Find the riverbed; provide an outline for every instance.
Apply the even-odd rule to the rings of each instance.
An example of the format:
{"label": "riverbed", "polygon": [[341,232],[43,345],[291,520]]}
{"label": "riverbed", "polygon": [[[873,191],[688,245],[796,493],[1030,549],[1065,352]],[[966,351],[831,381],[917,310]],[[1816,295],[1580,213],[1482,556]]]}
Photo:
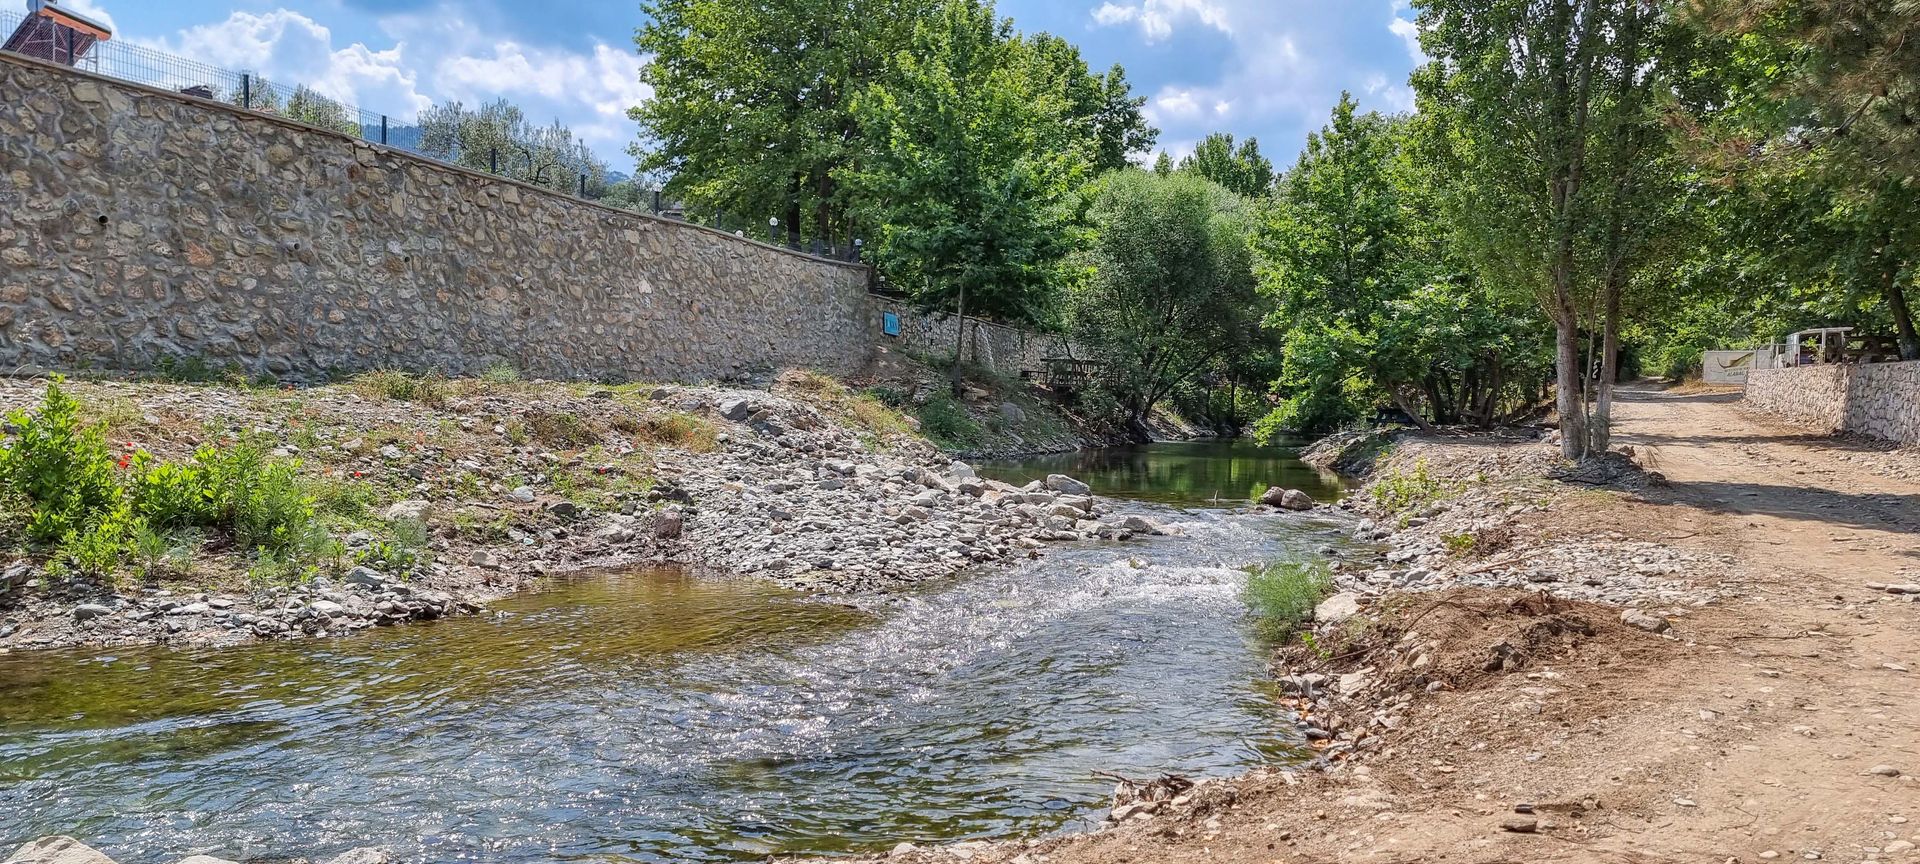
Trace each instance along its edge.
{"label": "riverbed", "polygon": [[1298,448],[1309,442],[1288,439],[1267,447],[1245,440],[1204,440],[1089,449],[1009,460],[989,460],[976,465],[983,475],[1018,485],[1056,472],[1088,481],[1100,494],[1184,506],[1233,506],[1255,500],[1269,487],[1300,489],[1322,502],[1334,502],[1344,495],[1348,485],[1335,474],[1319,471],[1299,460]]}
{"label": "riverbed", "polygon": [[1031,834],[1094,824],[1112,784],[1091,773],[1222,775],[1299,755],[1290,725],[1266,684],[1266,648],[1248,630],[1239,598],[1243,565],[1307,555],[1337,539],[1338,525],[1309,516],[1236,514],[1141,503],[1128,506],[1172,526],[1175,535],[1140,543],[1060,545],[1041,558],[894,595],[824,598],[787,593],[756,580],[696,579],[674,571],[634,571],[574,580],[497,604],[495,616],[382,629],[349,640],[269,643],[213,652],[157,648],[0,656],[0,847],[67,832],[134,864],[205,852],[231,858],[325,855],[357,846],[387,845],[404,860],[742,860],[782,854],[882,851],[897,842]]}

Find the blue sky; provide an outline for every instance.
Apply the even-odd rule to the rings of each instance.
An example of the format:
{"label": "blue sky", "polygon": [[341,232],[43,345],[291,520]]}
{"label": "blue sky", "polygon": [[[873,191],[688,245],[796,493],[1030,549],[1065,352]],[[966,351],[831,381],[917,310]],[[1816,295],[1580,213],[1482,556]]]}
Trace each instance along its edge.
{"label": "blue sky", "polygon": [[[405,117],[433,102],[457,99],[471,103],[504,95],[541,122],[555,117],[571,127],[618,170],[632,168],[624,149],[637,135],[624,110],[651,95],[637,79],[640,63],[630,36],[641,20],[637,2],[505,0],[60,0],[61,4],[111,20],[118,38],[171,51],[215,65],[249,69],[282,84],[302,83],[371,111]],[[1412,106],[1406,79],[1419,57],[1409,9],[1397,0],[1000,0],[999,9],[1023,31],[1049,31],[1076,42],[1095,69],[1122,62],[1161,134],[1161,147],[1180,157],[1210,130],[1256,137],[1277,166],[1290,167],[1308,132],[1321,126],[1341,90],[1352,91],[1365,109],[1406,110]],[[0,9],[22,11],[26,0],[0,0]]]}

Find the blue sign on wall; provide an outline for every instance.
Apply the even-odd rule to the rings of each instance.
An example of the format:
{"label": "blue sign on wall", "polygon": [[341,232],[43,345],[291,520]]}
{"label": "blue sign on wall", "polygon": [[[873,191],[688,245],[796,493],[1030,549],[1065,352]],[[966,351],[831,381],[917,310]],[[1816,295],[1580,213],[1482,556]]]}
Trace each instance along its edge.
{"label": "blue sign on wall", "polygon": [[883,312],[883,331],[886,335],[893,336],[899,336],[901,333],[901,324],[899,316],[893,311]]}

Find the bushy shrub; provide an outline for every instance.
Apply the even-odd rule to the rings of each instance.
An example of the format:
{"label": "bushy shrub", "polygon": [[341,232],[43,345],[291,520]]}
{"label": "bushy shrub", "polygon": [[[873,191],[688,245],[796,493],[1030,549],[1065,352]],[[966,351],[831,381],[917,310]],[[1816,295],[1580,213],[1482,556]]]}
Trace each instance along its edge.
{"label": "bushy shrub", "polygon": [[79,418],[80,403],[61,387],[61,379],[50,380],[38,415],[17,409],[8,416],[8,423],[18,431],[12,445],[0,451],[0,482],[10,503],[25,510],[25,526],[28,537],[38,543],[60,543],[71,533],[87,530],[90,519],[119,503],[123,495],[114,475],[116,464],[109,450],[102,426],[82,424]]}
{"label": "bushy shrub", "polygon": [[936,443],[946,447],[966,446],[978,440],[982,433],[981,427],[957,400],[943,390],[935,393],[916,412],[923,434]]}
{"label": "bushy shrub", "polygon": [[49,563],[52,570],[110,577],[134,556],[150,576],[164,560],[184,560],[172,539],[199,528],[226,532],[242,548],[273,556],[305,556],[326,535],[314,521],[314,500],[291,464],[271,462],[259,445],[243,442],[224,447],[204,446],[186,463],[166,463],[141,450],[115,462],[100,427],[81,425],[78,402],[55,381],[50,382],[38,413],[15,411],[8,420],[16,432],[12,445],[0,450],[0,499],[23,514],[29,541],[54,547]]}
{"label": "bushy shrub", "polygon": [[1248,576],[1244,599],[1261,635],[1276,640],[1284,639],[1301,624],[1310,620],[1317,605],[1331,592],[1333,584],[1329,568],[1321,561],[1279,562],[1255,570]]}

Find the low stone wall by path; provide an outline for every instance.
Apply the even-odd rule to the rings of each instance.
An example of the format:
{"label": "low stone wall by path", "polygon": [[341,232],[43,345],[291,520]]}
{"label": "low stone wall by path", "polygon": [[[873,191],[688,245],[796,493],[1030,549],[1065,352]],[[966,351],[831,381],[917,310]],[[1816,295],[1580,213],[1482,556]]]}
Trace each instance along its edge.
{"label": "low stone wall by path", "polygon": [[171,356],[299,380],[382,367],[472,374],[501,361],[541,377],[693,381],[727,379],[797,365],[845,375],[863,369],[878,337],[866,268],[795,253],[685,223],[603,207],[279,118],[0,53],[0,362],[6,371],[49,369],[144,370]]}
{"label": "low stone wall by path", "polygon": [[1857,365],[1823,365],[1778,369],[1754,369],[1748,374],[1744,402],[1751,407],[1795,420],[1823,433],[1846,431],[1904,443],[1920,443],[1920,361]]}

